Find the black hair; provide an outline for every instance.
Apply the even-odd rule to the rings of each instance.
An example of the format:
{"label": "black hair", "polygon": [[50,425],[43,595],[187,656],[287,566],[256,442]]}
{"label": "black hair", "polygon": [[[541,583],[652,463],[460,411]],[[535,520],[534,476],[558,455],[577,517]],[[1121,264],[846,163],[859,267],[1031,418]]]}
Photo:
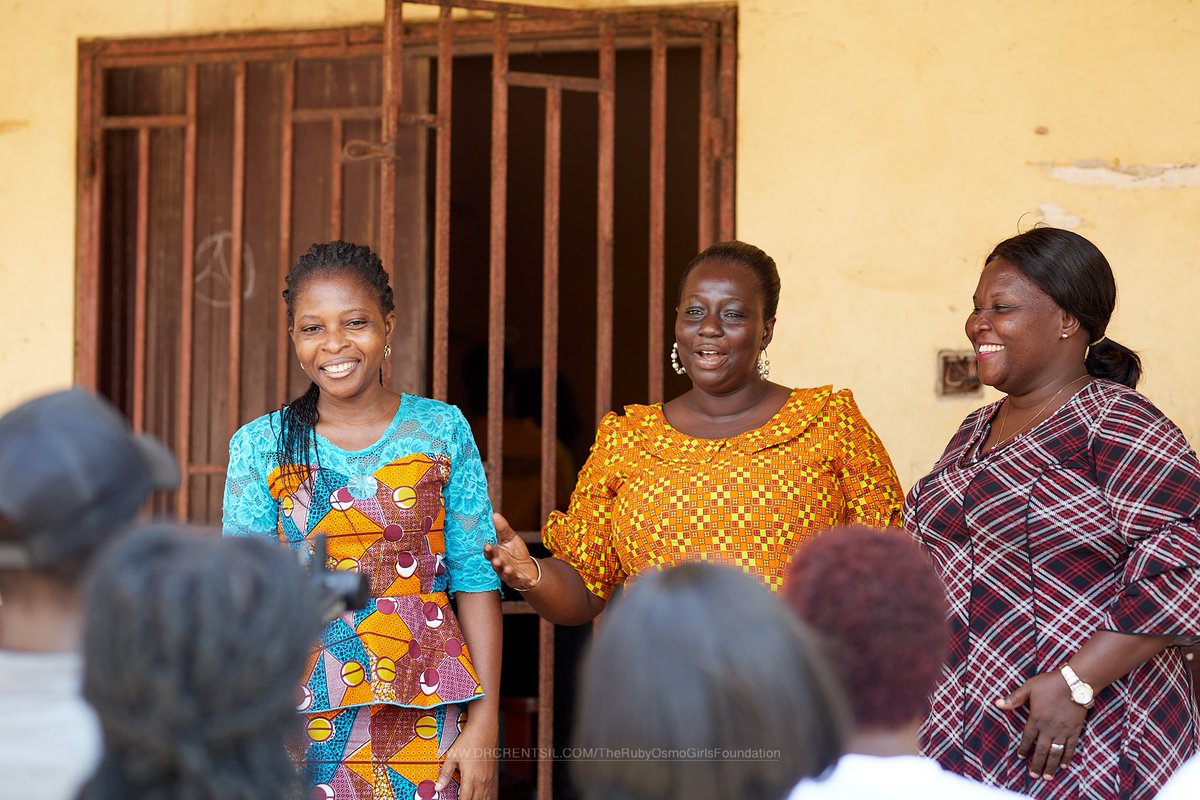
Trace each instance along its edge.
{"label": "black hair", "polygon": [[[311,245],[308,252],[299,258],[286,279],[287,288],[282,291],[289,330],[294,324],[294,310],[295,296],[307,282],[315,276],[352,275],[378,295],[382,313],[386,316],[394,310],[393,292],[386,272],[379,257],[368,247],[339,240]],[[283,407],[281,417],[280,444],[281,463],[286,470],[307,464],[310,450],[313,445],[315,427],[320,418],[318,412],[319,388],[314,381],[305,392]]]}
{"label": "black hair", "polygon": [[685,283],[692,270],[701,264],[710,261],[724,261],[739,265],[751,271],[758,281],[764,305],[764,320],[768,320],[776,316],[780,293],[781,282],[776,263],[770,256],[756,246],[740,241],[732,240],[714,244],[695,256],[684,269],[680,279],[677,303],[681,301]]}
{"label": "black hair", "polygon": [[780,800],[802,778],[821,774],[838,759],[848,730],[849,714],[839,681],[821,653],[815,637],[760,581],[731,566],[693,562],[639,578],[621,600],[607,612],[587,655],[582,676],[575,745],[592,756],[572,762],[572,773],[585,800],[723,800]]}
{"label": "black hair", "polygon": [[296,686],[321,628],[320,594],[290,552],[271,541],[255,538],[223,538],[216,532],[154,527],[134,531],[102,554],[85,588],[84,668],[83,695],[98,713],[104,750],[99,764],[76,800],[207,800],[218,797],[281,800],[294,796],[300,778],[285,746],[301,741],[301,718],[296,712]]}
{"label": "black hair", "polygon": [[1096,246],[1084,237],[1070,231],[1049,227],[1037,227],[999,243],[985,261],[985,265],[999,258],[1011,263],[1055,301],[1058,306],[1078,320],[1090,344],[1084,366],[1091,376],[1111,380],[1135,389],[1142,372],[1141,360],[1135,352],[1106,336],[1106,331],[1116,303],[1116,285],[1109,263]]}

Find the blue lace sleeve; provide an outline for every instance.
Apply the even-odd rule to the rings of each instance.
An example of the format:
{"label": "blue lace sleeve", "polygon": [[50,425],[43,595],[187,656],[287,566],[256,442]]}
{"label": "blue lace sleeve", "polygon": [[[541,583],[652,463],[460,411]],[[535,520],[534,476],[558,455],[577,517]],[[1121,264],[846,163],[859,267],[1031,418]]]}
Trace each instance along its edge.
{"label": "blue lace sleeve", "polygon": [[276,539],[277,506],[269,491],[266,476],[262,474],[256,443],[262,439],[263,432],[255,429],[263,427],[261,418],[238,430],[231,439],[229,457],[223,503],[222,521],[223,535],[228,536],[260,536]]}
{"label": "blue lace sleeve", "polygon": [[446,512],[446,561],[449,574],[449,592],[482,592],[500,589],[499,580],[483,553],[484,543],[495,543],[496,537],[487,483],[480,456],[469,425],[457,407],[451,407],[451,427],[452,459],[450,480],[445,490]]}

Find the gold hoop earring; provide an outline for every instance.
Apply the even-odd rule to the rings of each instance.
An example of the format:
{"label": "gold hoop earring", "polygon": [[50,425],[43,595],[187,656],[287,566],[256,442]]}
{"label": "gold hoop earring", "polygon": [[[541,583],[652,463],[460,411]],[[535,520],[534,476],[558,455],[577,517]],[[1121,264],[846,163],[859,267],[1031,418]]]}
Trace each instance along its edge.
{"label": "gold hoop earring", "polygon": [[679,359],[678,350],[678,343],[674,342],[670,354],[670,362],[675,373],[681,375],[686,374],[686,370]]}

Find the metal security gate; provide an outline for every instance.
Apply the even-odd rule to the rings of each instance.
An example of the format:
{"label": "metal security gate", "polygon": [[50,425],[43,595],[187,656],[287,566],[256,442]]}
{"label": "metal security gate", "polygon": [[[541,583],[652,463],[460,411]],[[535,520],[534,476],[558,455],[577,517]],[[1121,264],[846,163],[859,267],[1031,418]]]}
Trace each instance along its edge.
{"label": "metal security gate", "polygon": [[[299,394],[307,385],[291,354],[279,292],[292,262],[311,242],[341,237],[371,245],[389,268],[398,301],[397,343],[386,377],[393,387],[468,405],[462,376],[485,385],[477,429],[494,503],[507,512],[504,491],[518,464],[505,423],[513,381],[505,358],[534,364],[534,501],[522,536],[538,542],[537,522],[562,503],[561,485],[572,477],[562,464],[563,384],[575,387],[581,434],[570,449],[582,458],[599,416],[628,402],[656,402],[685,384],[663,368],[670,335],[673,284],[687,259],[706,244],[733,236],[736,16],[733,6],[631,10],[560,9],[480,1],[388,0],[383,27],[86,42],[80,44],[76,378],[113,398],[135,424],[172,444],[186,476],[180,491],[156,499],[158,508],[201,523],[218,520],[228,438],[236,427]],[[538,624],[537,753],[549,756],[554,744],[554,626]],[[552,760],[542,756],[536,766],[536,796],[551,797]],[[487,358],[475,371],[465,351],[478,339]],[[503,603],[514,621],[531,610],[518,600]]]}
{"label": "metal security gate", "polygon": [[[476,1],[388,0],[385,22],[385,94],[384,139],[379,152],[384,161],[383,245],[387,254],[391,173],[400,148],[393,144],[403,124],[429,125],[436,131],[433,255],[432,395],[445,399],[449,382],[451,165],[453,68],[456,45],[491,47],[491,115],[486,444],[489,481],[494,504],[503,509],[505,375],[509,184],[509,93],[517,86],[544,92],[541,278],[541,520],[556,507],[556,424],[559,357],[561,249],[563,95],[568,92],[592,95],[597,103],[595,295],[596,304],[594,422],[612,407],[614,299],[613,285],[616,43],[648,42],[651,55],[649,168],[649,247],[646,256],[647,382],[650,403],[662,400],[665,344],[665,257],[668,40],[693,39],[701,50],[696,249],[733,234],[733,129],[735,37],[733,10],[621,13],[558,9]],[[404,102],[405,49],[416,43],[404,24],[407,7],[438,5],[436,37],[436,112]],[[554,735],[554,624],[540,620],[539,650],[537,797],[551,796]],[[512,48],[531,41],[546,49],[586,48],[599,53],[596,75],[570,75],[514,69],[509,59]],[[505,603],[506,613],[532,613],[525,602]],[[531,544],[541,539],[534,529],[523,534]],[[457,10],[476,12],[458,22]]]}

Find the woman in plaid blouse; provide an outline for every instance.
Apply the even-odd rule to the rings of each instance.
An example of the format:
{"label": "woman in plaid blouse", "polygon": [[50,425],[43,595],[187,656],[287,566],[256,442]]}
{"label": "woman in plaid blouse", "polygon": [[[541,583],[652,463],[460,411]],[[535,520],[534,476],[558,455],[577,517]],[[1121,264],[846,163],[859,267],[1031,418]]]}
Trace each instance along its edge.
{"label": "woman in plaid blouse", "polygon": [[932,470],[909,492],[904,511],[905,527],[925,546],[947,586],[953,644],[923,730],[924,751],[955,772],[1041,798],[1150,798],[1199,744],[1200,726],[1189,674],[1177,645],[1179,638],[1200,633],[1200,463],[1180,430],[1135,389],[1141,367],[1136,354],[1105,336],[1117,293],[1110,267],[1095,245],[1069,231],[1040,227],[1000,243],[986,261],[966,326],[982,382],[1006,393],[1006,398],[969,414]]}

